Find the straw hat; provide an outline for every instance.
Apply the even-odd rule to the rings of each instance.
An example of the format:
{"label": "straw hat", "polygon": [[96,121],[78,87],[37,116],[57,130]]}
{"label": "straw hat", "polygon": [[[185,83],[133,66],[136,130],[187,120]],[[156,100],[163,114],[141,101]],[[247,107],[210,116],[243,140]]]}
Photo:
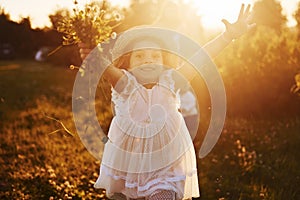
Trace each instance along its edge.
{"label": "straw hat", "polygon": [[121,56],[132,51],[135,44],[136,43],[142,41],[149,41],[153,42],[157,45],[153,46],[149,45],[140,47],[134,49],[144,49],[148,48],[157,49],[159,48],[157,46],[158,44],[161,48],[158,49],[165,50],[170,51],[172,52],[177,50],[176,40],[177,39],[173,36],[179,34],[172,30],[157,27],[143,26],[139,26],[130,29],[120,34],[117,38],[114,44],[114,46],[111,52],[112,56],[112,60],[115,60]]}

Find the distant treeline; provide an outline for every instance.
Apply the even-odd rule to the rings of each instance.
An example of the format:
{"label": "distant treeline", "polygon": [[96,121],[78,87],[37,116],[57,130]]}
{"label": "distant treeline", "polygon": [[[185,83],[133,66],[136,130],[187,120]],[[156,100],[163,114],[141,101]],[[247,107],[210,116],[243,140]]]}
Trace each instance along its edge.
{"label": "distant treeline", "polygon": [[[48,53],[58,47],[62,44],[62,35],[53,29],[32,29],[29,18],[24,18],[21,22],[17,23],[10,20],[9,15],[2,12],[0,15],[0,47],[1,51],[5,51],[5,48],[10,48],[10,53],[9,58],[20,59],[34,59],[35,55],[41,48],[48,49]],[[48,57],[48,60],[56,63],[57,64],[67,65],[70,64],[78,64],[79,60],[78,50],[76,46],[72,47],[65,47],[61,50]],[[0,59],[6,59],[6,57],[2,55]]]}

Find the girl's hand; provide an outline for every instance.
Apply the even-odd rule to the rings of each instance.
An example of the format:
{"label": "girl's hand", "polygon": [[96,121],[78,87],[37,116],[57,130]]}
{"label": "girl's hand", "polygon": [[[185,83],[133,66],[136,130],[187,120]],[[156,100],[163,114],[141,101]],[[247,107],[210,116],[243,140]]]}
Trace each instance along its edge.
{"label": "girl's hand", "polygon": [[87,45],[84,43],[80,42],[79,44],[78,42],[79,51],[81,59],[84,60],[89,54],[89,53],[93,50],[89,48],[88,45]]}
{"label": "girl's hand", "polygon": [[255,23],[251,24],[249,24],[250,18],[250,4],[248,4],[246,9],[245,11],[245,6],[246,5],[242,4],[237,21],[234,23],[229,23],[226,19],[222,19],[222,22],[225,24],[226,30],[224,33],[224,38],[225,36],[226,40],[232,41],[230,40],[236,39],[244,34],[251,29],[257,25]]}

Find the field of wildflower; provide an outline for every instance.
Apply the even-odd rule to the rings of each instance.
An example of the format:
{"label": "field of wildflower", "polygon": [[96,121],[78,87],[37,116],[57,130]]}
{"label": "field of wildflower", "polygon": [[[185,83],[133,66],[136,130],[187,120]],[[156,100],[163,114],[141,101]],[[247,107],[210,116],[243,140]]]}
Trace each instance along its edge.
{"label": "field of wildflower", "polygon": [[[76,134],[72,116],[72,89],[77,70],[71,70],[65,67],[25,60],[18,61],[0,61],[0,199],[106,199],[105,191],[93,188],[93,184],[98,176],[100,161],[96,160],[85,148]],[[228,115],[221,137],[212,152],[204,158],[198,160],[198,169],[201,194],[199,199],[212,200],[255,200],[260,199],[271,200],[284,199],[293,200],[300,199],[300,164],[299,160],[300,152],[300,117],[278,119],[270,118],[239,118]],[[99,116],[99,121],[106,121],[109,113]]]}

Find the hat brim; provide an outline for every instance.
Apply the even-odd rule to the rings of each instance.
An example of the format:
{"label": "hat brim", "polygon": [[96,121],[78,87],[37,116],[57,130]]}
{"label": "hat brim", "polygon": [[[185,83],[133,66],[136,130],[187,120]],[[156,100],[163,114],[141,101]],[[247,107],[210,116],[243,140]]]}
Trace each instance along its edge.
{"label": "hat brim", "polygon": [[[178,49],[176,39],[174,36],[175,31],[156,27],[140,26],[139,27],[135,27],[128,30],[120,34],[119,35],[116,39],[114,46],[111,52],[112,54],[112,60],[116,60],[117,59],[123,55],[127,54],[133,50],[133,46],[138,42],[143,41],[150,41],[156,44],[157,45],[152,45],[149,43],[139,46],[140,47],[134,50],[141,49],[158,49],[167,51],[172,52],[176,52]],[[175,33],[175,35],[179,35],[179,33]],[[157,46],[158,44],[159,48]]]}

